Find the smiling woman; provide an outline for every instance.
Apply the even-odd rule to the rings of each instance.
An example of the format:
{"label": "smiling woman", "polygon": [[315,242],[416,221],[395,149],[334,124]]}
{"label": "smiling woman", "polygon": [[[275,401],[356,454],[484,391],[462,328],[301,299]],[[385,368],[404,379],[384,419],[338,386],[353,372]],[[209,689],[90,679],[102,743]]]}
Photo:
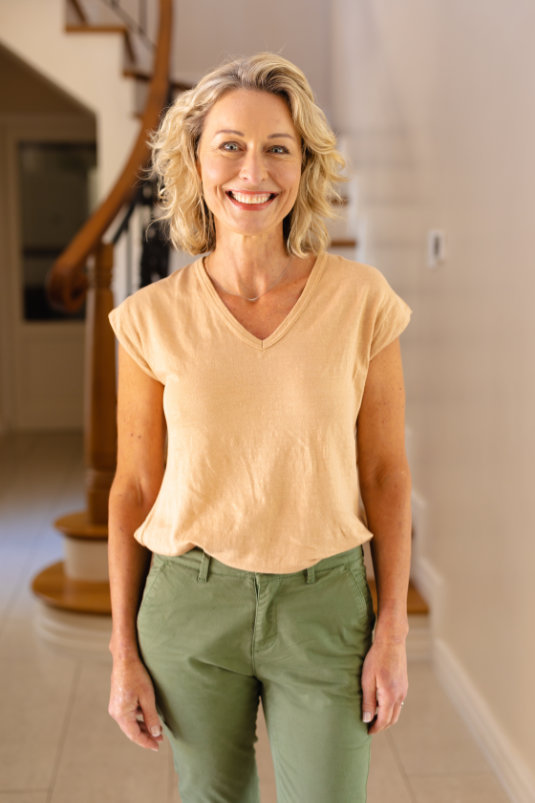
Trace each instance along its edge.
{"label": "smiling woman", "polygon": [[[253,57],[226,64],[203,78],[195,88],[180,95],[169,110],[153,140],[153,158],[154,172],[160,179],[162,219],[168,222],[170,236],[174,245],[193,254],[206,253],[214,248],[214,232],[211,212],[205,203],[198,204],[202,196],[198,171],[198,148],[207,116],[216,104],[229,92],[245,89],[270,95],[284,103],[291,119],[291,129],[271,129],[271,134],[283,133],[298,136],[301,162],[301,178],[298,195],[290,220],[286,220],[284,230],[289,252],[302,256],[307,252],[323,250],[329,241],[324,219],[332,216],[332,200],[338,196],[336,185],[341,179],[344,161],[336,149],[336,140],[323,112],[314,102],[313,94],[303,73],[292,63],[274,54],[261,54]],[[234,126],[225,125],[230,131],[229,148],[239,149],[238,143],[232,144],[236,135]],[[273,144],[288,147],[290,141],[286,138]]]}
{"label": "smiling woman", "polygon": [[[117,471],[110,497],[109,537],[113,671],[109,710],[127,736],[141,746],[157,750],[163,726],[172,746],[183,803],[258,803],[254,747],[257,710],[261,698],[273,754],[279,803],[364,803],[371,735],[397,722],[407,690],[405,643],[410,541],[410,481],[404,447],[404,391],[398,340],[411,312],[375,268],[328,255],[325,221],[343,164],[332,133],[300,69],[276,55],[261,54],[217,68],[171,107],[153,141],[154,169],[160,180],[161,213],[175,245],[205,257],[128,298],[109,316],[120,343]],[[379,605],[373,642],[374,615],[363,562],[362,543],[372,539]],[[358,511],[361,492],[366,518]]]}
{"label": "smiling woman", "polygon": [[[227,93],[214,105],[206,117],[198,148],[198,168],[201,179],[204,200],[213,215],[218,246],[228,237],[231,250],[237,239],[233,235],[253,236],[271,242],[274,232],[283,258],[287,258],[281,235],[283,221],[293,208],[299,189],[302,162],[300,137],[293,124],[287,104],[280,96],[242,88]],[[258,249],[258,239],[253,247]]]}

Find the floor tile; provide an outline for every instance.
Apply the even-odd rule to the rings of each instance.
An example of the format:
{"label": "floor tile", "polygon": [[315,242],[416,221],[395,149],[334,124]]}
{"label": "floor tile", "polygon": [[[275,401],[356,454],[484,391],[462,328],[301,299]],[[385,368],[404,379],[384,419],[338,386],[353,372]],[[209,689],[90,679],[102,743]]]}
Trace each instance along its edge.
{"label": "floor tile", "polygon": [[[13,567],[13,574],[14,582],[7,585],[11,588],[10,596],[2,610],[2,615],[0,619],[0,647],[3,654],[14,656],[18,655],[21,660],[26,649],[32,651],[43,646],[36,632],[36,616],[40,603],[31,591],[31,582],[33,577],[42,567],[60,559],[62,554],[62,546],[60,538],[51,532],[41,536],[41,540],[36,544],[22,566],[15,563]],[[9,557],[9,553],[2,551],[2,558]]]}
{"label": "floor tile", "polygon": [[490,769],[482,753],[464,725],[442,688],[429,662],[416,662],[410,664],[409,679],[409,691],[407,701],[397,725],[390,732],[393,745],[402,767],[407,775],[419,774],[473,772],[485,773]]}
{"label": "floor tile", "polygon": [[43,789],[50,785],[61,742],[64,723],[68,713],[69,697],[76,669],[71,661],[52,654],[45,648],[34,645],[33,650],[28,644],[24,650],[20,650],[11,655],[3,653],[0,663],[0,687],[2,691],[2,716],[3,726],[0,732],[0,767],[1,789]]}
{"label": "floor tile", "polygon": [[507,803],[508,798],[496,778],[490,773],[475,774],[440,775],[428,776],[412,776],[410,782],[413,790],[415,803]]}
{"label": "floor tile", "polygon": [[181,798],[178,791],[178,780],[171,760],[169,764],[168,779],[169,793],[167,798],[166,803],[182,803]]}
{"label": "floor tile", "polygon": [[168,782],[169,747],[163,744],[158,753],[144,750],[129,741],[107,714],[109,678],[109,667],[101,664],[88,662],[81,671],[66,731],[63,751],[58,766],[50,803],[134,803],[146,803],[150,801],[165,801],[169,795]]}
{"label": "floor tile", "polygon": [[368,781],[368,803],[413,803],[407,780],[400,766],[391,742],[390,733],[383,732],[374,736],[372,740],[371,765]]}

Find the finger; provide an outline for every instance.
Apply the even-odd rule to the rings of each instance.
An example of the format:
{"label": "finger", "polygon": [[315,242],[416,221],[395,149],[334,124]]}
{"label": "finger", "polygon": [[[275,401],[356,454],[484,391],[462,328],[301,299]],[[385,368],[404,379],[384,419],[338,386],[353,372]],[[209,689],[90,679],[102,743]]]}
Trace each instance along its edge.
{"label": "finger", "polygon": [[394,712],[392,724],[396,724],[401,714],[403,705],[404,705],[404,700],[402,699],[398,701],[394,707]]}
{"label": "finger", "polygon": [[382,690],[378,688],[377,699],[376,717],[369,731],[372,734],[378,733],[391,725],[394,715],[394,700]]}
{"label": "finger", "polygon": [[148,728],[143,717],[143,715],[140,711],[137,716],[137,723],[141,732],[144,734],[148,735],[157,742],[161,742],[163,739],[163,729],[159,726],[152,726],[151,730]]}
{"label": "finger", "polygon": [[380,699],[377,709],[377,717],[369,733],[377,733],[397,723],[400,716],[404,700],[399,698],[395,699],[389,698],[383,695],[379,694]]}
{"label": "finger", "polygon": [[159,746],[158,740],[150,735],[147,730],[144,722],[138,722],[137,713],[133,712],[124,716],[117,720],[119,726],[125,735],[134,743],[143,748],[157,751]]}
{"label": "finger", "polygon": [[151,691],[140,696],[138,711],[141,715],[141,718],[148,732],[154,738],[158,740],[162,740],[162,725],[156,709],[154,693]]}
{"label": "finger", "polygon": [[376,718],[369,729],[369,733],[373,735],[385,730],[393,724],[392,717],[391,713],[387,712],[382,713],[381,709],[378,708]]}
{"label": "finger", "polygon": [[362,704],[361,712],[362,720],[365,724],[370,724],[374,719],[376,715],[377,705],[377,685],[375,672],[369,669],[367,662],[365,662],[361,678]]}
{"label": "finger", "polygon": [[362,721],[367,724],[369,724],[375,719],[377,710],[376,689],[374,683],[365,684],[363,681],[362,690]]}

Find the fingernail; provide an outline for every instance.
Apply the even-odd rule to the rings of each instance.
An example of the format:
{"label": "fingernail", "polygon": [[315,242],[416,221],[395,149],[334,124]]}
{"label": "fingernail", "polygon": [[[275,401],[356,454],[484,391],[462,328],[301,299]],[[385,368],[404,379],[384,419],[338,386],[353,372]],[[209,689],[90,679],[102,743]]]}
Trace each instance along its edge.
{"label": "fingernail", "polygon": [[157,737],[161,735],[161,728],[156,726],[152,728],[151,729],[151,734],[153,737]]}
{"label": "fingernail", "polygon": [[364,712],[362,719],[363,719],[363,722],[367,724],[371,722],[373,718],[372,714],[369,712]]}

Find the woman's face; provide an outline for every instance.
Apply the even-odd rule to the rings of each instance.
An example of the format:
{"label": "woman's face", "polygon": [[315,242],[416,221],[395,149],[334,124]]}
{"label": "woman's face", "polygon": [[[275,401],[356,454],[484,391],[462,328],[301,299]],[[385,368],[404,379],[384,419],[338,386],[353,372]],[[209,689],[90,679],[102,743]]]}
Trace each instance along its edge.
{"label": "woman's face", "polygon": [[283,220],[293,207],[298,193],[301,171],[301,140],[295,129],[287,104],[281,97],[264,91],[237,89],[228,92],[213,105],[206,118],[198,150],[198,168],[202,183],[205,202],[214,216],[216,227],[216,239],[229,232],[250,236],[273,235],[281,236]]}

